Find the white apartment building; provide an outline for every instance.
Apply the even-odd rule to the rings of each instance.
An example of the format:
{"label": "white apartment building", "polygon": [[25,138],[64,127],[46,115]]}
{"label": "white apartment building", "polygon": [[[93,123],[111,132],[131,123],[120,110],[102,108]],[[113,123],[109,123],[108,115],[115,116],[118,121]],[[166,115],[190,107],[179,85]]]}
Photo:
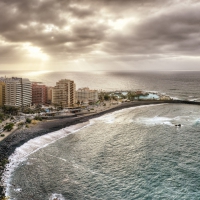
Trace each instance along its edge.
{"label": "white apartment building", "polygon": [[32,91],[31,82],[28,80],[30,79],[22,78],[13,77],[11,78],[6,78],[5,81],[6,85],[5,90],[5,105],[8,106],[12,106],[21,107],[30,106],[32,101]]}
{"label": "white apartment building", "polygon": [[67,79],[62,79],[56,83],[56,86],[52,88],[52,103],[55,104],[60,105],[64,107],[71,107],[76,103],[75,96],[76,86],[74,82],[74,81]]}
{"label": "white apartment building", "polygon": [[85,87],[86,88],[81,88],[77,90],[76,95],[76,99],[77,101],[87,103],[92,101],[93,102],[98,100],[98,91],[96,90],[90,90],[89,88]]}

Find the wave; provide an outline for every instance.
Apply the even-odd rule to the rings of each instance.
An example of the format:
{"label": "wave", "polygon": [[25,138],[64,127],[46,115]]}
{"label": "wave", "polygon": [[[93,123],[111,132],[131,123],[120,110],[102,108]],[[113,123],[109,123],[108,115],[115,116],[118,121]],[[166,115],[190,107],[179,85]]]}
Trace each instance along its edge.
{"label": "wave", "polygon": [[200,124],[200,119],[199,119],[197,114],[193,113],[189,113],[193,115],[187,115],[187,114],[174,117],[164,117],[160,116],[150,117],[140,117],[135,120],[136,123],[140,124],[144,124],[148,126],[161,125],[176,126],[174,125],[181,124],[181,126],[196,126]]}
{"label": "wave", "polygon": [[[92,119],[88,122],[86,122],[75,125],[70,126],[65,128],[58,131],[52,132],[42,136],[40,136],[30,140],[26,143],[19,147],[15,149],[15,151],[9,158],[9,163],[6,167],[2,177],[2,181],[5,188],[5,192],[6,196],[9,196],[10,186],[12,186],[10,183],[12,179],[12,174],[17,167],[18,167],[20,163],[27,160],[28,156],[29,156],[34,153],[41,149],[46,147],[51,144],[54,143],[59,140],[66,137],[71,134],[75,133],[86,127],[90,126],[98,121],[101,121],[105,123],[114,123],[116,120],[117,115],[126,112],[124,111],[139,109],[146,107],[159,106],[165,104],[155,104],[153,105],[146,105],[135,107],[127,108],[107,114],[104,115],[100,117]],[[128,123],[132,122],[130,119]]]}
{"label": "wave", "polygon": [[152,118],[139,118],[137,121],[138,123],[142,123],[148,125],[158,125],[163,124],[167,125],[174,126],[171,121],[173,120],[173,118],[161,117],[156,116]]}
{"label": "wave", "polygon": [[65,200],[65,198],[61,195],[63,194],[52,194],[50,198],[48,199],[51,200],[56,200],[54,199],[59,200]]}
{"label": "wave", "polygon": [[[123,113],[127,111],[130,111],[143,108],[150,107],[165,105],[168,103],[162,103],[160,104],[144,105],[135,107],[125,108],[118,111],[113,112],[109,114],[104,115],[100,117],[92,119],[93,122],[97,121],[101,121],[105,123],[113,123],[117,121],[117,119],[116,119],[118,115]],[[131,122],[133,121],[129,119],[128,121],[123,121],[119,120],[118,122],[120,123],[124,123]]]}
{"label": "wave", "polygon": [[19,147],[15,149],[15,151],[9,158],[9,164],[7,164],[2,177],[2,181],[5,188],[5,192],[6,196],[9,196],[9,189],[11,185],[10,183],[12,175],[12,174],[17,167],[18,167],[20,163],[26,160],[27,160],[28,156],[29,156],[39,150],[46,147],[51,144],[63,138],[80,130],[88,126],[93,123],[84,122],[79,124],[70,126],[61,130],[49,133],[45,135],[37,137],[28,141],[28,142]]}

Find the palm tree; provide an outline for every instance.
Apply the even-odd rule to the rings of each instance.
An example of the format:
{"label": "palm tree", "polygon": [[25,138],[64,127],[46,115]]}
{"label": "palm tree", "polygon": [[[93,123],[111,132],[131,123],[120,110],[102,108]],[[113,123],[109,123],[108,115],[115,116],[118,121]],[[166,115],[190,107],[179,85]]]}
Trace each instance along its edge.
{"label": "palm tree", "polygon": [[2,109],[5,114],[9,114],[16,115],[18,114],[19,108],[18,107],[8,106],[3,106]]}

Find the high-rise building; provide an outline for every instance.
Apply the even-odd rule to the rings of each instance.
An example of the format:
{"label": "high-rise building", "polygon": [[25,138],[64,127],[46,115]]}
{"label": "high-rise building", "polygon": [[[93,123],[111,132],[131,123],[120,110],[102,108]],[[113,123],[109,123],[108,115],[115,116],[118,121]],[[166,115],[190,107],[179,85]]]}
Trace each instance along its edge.
{"label": "high-rise building", "polygon": [[47,103],[49,103],[49,105],[52,101],[52,91],[53,87],[49,87],[51,86],[47,87]]}
{"label": "high-rise building", "polygon": [[74,105],[76,101],[75,98],[75,94],[76,86],[73,80],[63,79],[57,82],[55,87],[53,87],[52,92],[52,103],[55,104],[60,105],[64,107],[66,107],[64,106],[70,107]]}
{"label": "high-rise building", "polygon": [[98,91],[96,90],[90,90],[89,88],[85,87],[86,88],[81,88],[76,91],[76,100],[80,102],[85,102],[83,103],[88,102],[93,102],[98,100]]}
{"label": "high-rise building", "polygon": [[0,80],[0,107],[4,106],[5,102],[5,82],[1,82]]}
{"label": "high-rise building", "polygon": [[5,83],[6,83],[5,90],[5,105],[9,106],[13,106],[20,107],[30,106],[32,101],[32,95],[31,82],[28,80],[30,79],[22,78],[13,77],[11,78],[6,78]]}
{"label": "high-rise building", "polygon": [[43,105],[47,103],[47,89],[46,85],[41,84],[37,83],[32,83],[32,104],[41,104]]}

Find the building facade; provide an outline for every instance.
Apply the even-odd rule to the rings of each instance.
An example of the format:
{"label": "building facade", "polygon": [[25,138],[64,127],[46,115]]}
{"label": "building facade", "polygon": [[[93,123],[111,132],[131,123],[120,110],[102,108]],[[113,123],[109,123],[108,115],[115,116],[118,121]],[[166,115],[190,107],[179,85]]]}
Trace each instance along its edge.
{"label": "building facade", "polygon": [[63,79],[57,82],[55,87],[53,87],[52,92],[52,103],[55,104],[59,105],[63,107],[70,107],[74,106],[75,102],[76,102],[75,97],[76,86],[73,80]]}
{"label": "building facade", "polygon": [[4,106],[5,102],[5,82],[1,82],[0,80],[0,107]]}
{"label": "building facade", "polygon": [[38,104],[43,105],[47,103],[47,89],[46,85],[36,83],[32,83],[32,104]]}
{"label": "building facade", "polygon": [[8,106],[23,107],[30,106],[32,101],[32,92],[31,83],[29,80],[29,79],[13,77],[11,78],[6,78],[5,83],[5,105]]}
{"label": "building facade", "polygon": [[49,87],[51,86],[47,87],[47,103],[50,104],[52,103],[52,91],[53,87]]}
{"label": "building facade", "polygon": [[90,102],[96,102],[98,99],[98,91],[96,90],[90,90],[89,88],[85,87],[86,88],[81,88],[76,91],[76,99],[78,103],[78,101],[81,102],[87,103]]}

